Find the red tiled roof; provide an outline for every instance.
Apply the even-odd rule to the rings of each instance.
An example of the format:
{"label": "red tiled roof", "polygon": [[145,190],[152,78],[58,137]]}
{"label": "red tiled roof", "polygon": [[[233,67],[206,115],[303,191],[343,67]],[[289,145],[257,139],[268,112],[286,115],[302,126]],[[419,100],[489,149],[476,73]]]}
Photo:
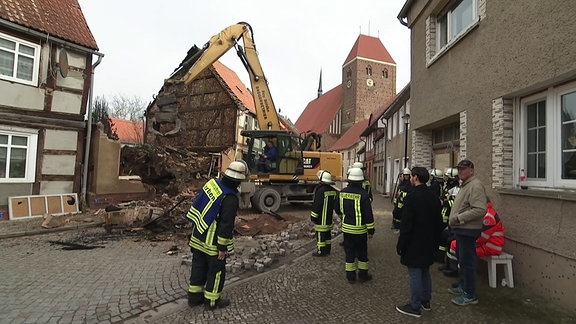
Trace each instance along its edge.
{"label": "red tiled roof", "polygon": [[360,140],[360,136],[364,130],[368,127],[368,119],[359,122],[355,124],[337,141],[330,147],[329,151],[339,151],[347,149],[351,147],[355,144]]}
{"label": "red tiled roof", "polygon": [[134,143],[134,144],[143,142],[143,121],[135,121],[127,120],[116,118],[110,118],[112,125],[112,130],[115,131],[119,138],[119,142],[124,143]]}
{"label": "red tiled roof", "polygon": [[225,65],[219,61],[215,61],[212,65],[217,74],[220,76],[232,92],[245,107],[252,113],[256,113],[255,106],[252,94],[239,78],[237,74]]}
{"label": "red tiled roof", "polygon": [[368,59],[389,63],[396,64],[395,62],[385,47],[382,43],[379,38],[374,37],[360,34],[355,43],[353,47],[345,61],[343,65],[345,65],[354,59],[358,57]]}
{"label": "red tiled roof", "polygon": [[295,124],[296,128],[301,132],[308,132],[310,131],[318,133],[324,133],[328,128],[342,104],[343,94],[343,89],[342,85],[339,85],[309,103],[297,120]]}
{"label": "red tiled roof", "polygon": [[98,50],[97,44],[90,30],[77,0],[0,0],[0,18],[51,35],[94,50]]}

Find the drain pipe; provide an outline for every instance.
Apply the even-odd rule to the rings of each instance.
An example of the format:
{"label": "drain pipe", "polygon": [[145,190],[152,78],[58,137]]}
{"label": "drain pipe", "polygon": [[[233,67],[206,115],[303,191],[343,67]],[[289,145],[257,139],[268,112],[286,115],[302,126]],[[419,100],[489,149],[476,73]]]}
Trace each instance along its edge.
{"label": "drain pipe", "polygon": [[91,82],[89,95],[89,99],[87,109],[87,131],[85,148],[84,161],[82,175],[81,202],[82,210],[85,211],[87,210],[87,186],[90,152],[91,145],[92,121],[93,92],[94,86],[94,73],[95,69],[101,62],[104,54],[96,52],[92,54],[99,56],[97,60],[92,66],[91,77]]}

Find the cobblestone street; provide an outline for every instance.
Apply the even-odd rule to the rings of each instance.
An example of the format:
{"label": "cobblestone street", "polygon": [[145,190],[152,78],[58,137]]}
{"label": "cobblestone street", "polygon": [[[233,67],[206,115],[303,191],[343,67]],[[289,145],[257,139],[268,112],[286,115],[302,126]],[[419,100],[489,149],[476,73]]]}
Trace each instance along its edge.
{"label": "cobblestone street", "polygon": [[[60,246],[49,243],[77,234],[78,230],[40,235],[0,239],[2,287],[0,297],[0,323],[286,323],[316,323],[327,322],[382,323],[410,322],[411,318],[397,312],[393,306],[408,301],[408,281],[406,269],[400,264],[394,248],[397,236],[389,230],[391,219],[389,201],[377,196],[374,202],[376,220],[376,234],[369,244],[370,271],[374,277],[373,281],[363,284],[349,285],[344,277],[344,253],[338,243],[341,237],[334,238],[332,256],[325,258],[312,258],[309,254],[315,244],[304,245],[307,253],[278,268],[247,278],[230,278],[222,294],[233,302],[229,308],[206,312],[203,307],[189,308],[185,299],[190,266],[181,263],[184,253],[169,255],[163,253],[171,248],[173,241],[152,242],[135,237],[108,237],[106,241],[93,243],[105,248],[66,251]],[[427,323],[443,322],[448,323],[574,323],[576,316],[556,308],[548,302],[526,294],[522,287],[489,289],[486,273],[479,272],[479,304],[465,307],[455,306],[450,301],[451,295],[446,291],[454,279],[442,276],[433,264],[433,290],[432,311],[424,313],[417,321]],[[84,236],[103,228],[82,229]]]}

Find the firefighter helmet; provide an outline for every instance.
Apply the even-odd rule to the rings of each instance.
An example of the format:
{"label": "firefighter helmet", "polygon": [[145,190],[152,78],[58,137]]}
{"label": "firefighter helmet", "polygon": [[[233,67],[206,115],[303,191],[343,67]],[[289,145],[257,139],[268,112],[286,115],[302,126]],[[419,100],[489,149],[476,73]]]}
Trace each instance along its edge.
{"label": "firefighter helmet", "polygon": [[332,176],[330,172],[323,170],[319,170],[321,171],[318,171],[317,175],[320,181],[327,184],[334,184],[334,182],[332,180]]}
{"label": "firefighter helmet", "polygon": [[431,177],[441,177],[445,174],[444,173],[442,170],[434,168],[429,171]]}
{"label": "firefighter helmet", "polygon": [[352,166],[352,168],[357,168],[362,169],[364,168],[364,164],[361,162],[354,162]]}
{"label": "firefighter helmet", "polygon": [[444,172],[444,175],[451,179],[456,177],[458,174],[458,170],[455,168],[446,168]]}
{"label": "firefighter helmet", "polygon": [[348,177],[348,181],[351,182],[359,182],[364,180],[364,174],[361,168],[352,168],[349,170]]}
{"label": "firefighter helmet", "polygon": [[224,172],[224,176],[225,176],[234,180],[238,180],[241,181],[246,179],[247,171],[247,167],[246,163],[242,160],[237,160],[239,161],[234,161],[230,163],[230,164]]}
{"label": "firefighter helmet", "polygon": [[403,175],[411,175],[411,172],[409,168],[404,168],[402,172]]}

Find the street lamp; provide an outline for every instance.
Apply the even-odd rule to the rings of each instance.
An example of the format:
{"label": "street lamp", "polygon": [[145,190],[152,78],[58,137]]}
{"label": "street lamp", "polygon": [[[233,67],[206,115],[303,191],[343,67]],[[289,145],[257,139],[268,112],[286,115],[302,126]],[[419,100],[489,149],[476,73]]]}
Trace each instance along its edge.
{"label": "street lamp", "polygon": [[408,127],[410,118],[410,114],[406,113],[402,118],[404,120],[405,126],[405,139],[404,158],[404,168],[407,168],[407,157],[408,139]]}

